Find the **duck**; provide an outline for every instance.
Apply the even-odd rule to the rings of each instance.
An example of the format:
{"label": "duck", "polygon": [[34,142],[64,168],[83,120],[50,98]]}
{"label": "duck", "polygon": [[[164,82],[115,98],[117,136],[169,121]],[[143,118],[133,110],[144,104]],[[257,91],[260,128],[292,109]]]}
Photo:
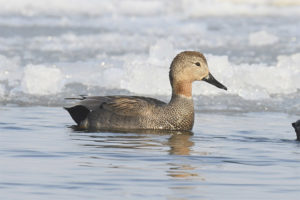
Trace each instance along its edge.
{"label": "duck", "polygon": [[144,130],[148,129],[157,130],[184,131],[191,131],[194,124],[194,105],[192,95],[192,83],[195,81],[204,81],[213,85],[221,89],[227,90],[227,87],[215,79],[213,75],[209,72],[207,61],[205,57],[202,53],[195,51],[183,51],[176,55],[171,63],[169,73],[169,78],[172,89],[172,93],[170,101],[166,103],[160,100],[148,97],[140,96],[126,96],[122,95],[116,96],[81,96],[75,99],[80,100],[74,105],[64,107],[69,113],[72,118],[76,123],[78,128],[84,129],[123,130]]}
{"label": "duck", "polygon": [[297,139],[295,140],[300,141],[300,120],[295,121],[297,122],[292,123],[292,125],[295,130]]}

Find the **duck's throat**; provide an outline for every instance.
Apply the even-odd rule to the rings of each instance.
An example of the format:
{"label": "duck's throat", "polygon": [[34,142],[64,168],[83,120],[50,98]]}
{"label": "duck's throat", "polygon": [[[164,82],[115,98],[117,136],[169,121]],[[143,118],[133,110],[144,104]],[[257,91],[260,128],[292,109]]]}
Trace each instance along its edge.
{"label": "duck's throat", "polygon": [[181,82],[177,82],[173,84],[173,94],[183,96],[190,98],[192,97],[192,83],[188,81],[179,81]]}

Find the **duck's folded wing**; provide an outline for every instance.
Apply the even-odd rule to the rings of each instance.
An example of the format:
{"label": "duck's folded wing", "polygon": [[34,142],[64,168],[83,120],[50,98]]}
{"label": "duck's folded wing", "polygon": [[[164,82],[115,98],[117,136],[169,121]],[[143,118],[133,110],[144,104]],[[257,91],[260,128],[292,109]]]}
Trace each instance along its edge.
{"label": "duck's folded wing", "polygon": [[142,97],[128,96],[114,96],[112,97],[106,97],[110,99],[109,100],[101,104],[101,108],[114,113],[114,114],[126,116],[141,116],[149,114],[149,112],[152,112],[152,108],[158,106],[164,105],[165,103],[161,101],[151,98]]}
{"label": "duck's folded wing", "polygon": [[69,107],[64,107],[70,114],[76,123],[78,124],[85,119],[90,112],[98,110],[104,110],[113,113],[117,115],[128,116],[141,116],[149,114],[152,110],[153,107],[157,106],[161,106],[165,104],[165,103],[156,99],[143,97],[131,96],[88,96],[90,97],[83,96],[77,104],[73,106]]}

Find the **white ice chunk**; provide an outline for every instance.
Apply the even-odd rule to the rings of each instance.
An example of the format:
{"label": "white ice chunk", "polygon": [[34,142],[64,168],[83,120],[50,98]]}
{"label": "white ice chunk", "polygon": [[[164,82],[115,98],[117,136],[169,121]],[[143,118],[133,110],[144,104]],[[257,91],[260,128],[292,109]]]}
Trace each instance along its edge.
{"label": "white ice chunk", "polygon": [[254,46],[262,46],[274,44],[277,42],[278,42],[279,38],[276,36],[265,31],[258,31],[260,32],[255,32],[250,34],[249,37],[249,45]]}
{"label": "white ice chunk", "polygon": [[[299,64],[300,66],[300,53],[299,53],[288,56],[279,56],[277,59],[278,61],[276,65],[272,66],[261,63],[262,64],[233,64],[229,62],[227,56],[218,56],[208,55],[208,63],[211,73],[222,83],[229,88],[228,89],[227,94],[235,94],[240,96],[245,99],[252,100],[271,98],[271,94],[288,94],[296,92],[300,87],[299,83],[300,71]],[[206,95],[219,94],[225,91],[219,89],[206,83],[201,82],[200,84],[194,84],[194,94],[202,94]]]}
{"label": "white ice chunk", "polygon": [[55,94],[61,91],[62,87],[62,79],[63,77],[61,72],[58,68],[52,67],[47,67],[43,65],[34,65],[30,64],[25,67],[24,71],[24,75],[21,83],[21,87],[23,91],[23,92],[31,94],[40,95],[44,95]]}

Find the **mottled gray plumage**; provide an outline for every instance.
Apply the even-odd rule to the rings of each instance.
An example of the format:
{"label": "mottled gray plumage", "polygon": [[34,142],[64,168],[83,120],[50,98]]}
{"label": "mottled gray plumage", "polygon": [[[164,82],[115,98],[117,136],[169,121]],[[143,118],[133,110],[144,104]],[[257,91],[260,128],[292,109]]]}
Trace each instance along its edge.
{"label": "mottled gray plumage", "polygon": [[223,89],[227,88],[214,79],[208,71],[207,63],[205,58],[200,52],[187,51],[179,54],[174,58],[170,68],[170,80],[172,88],[172,97],[169,103],[165,103],[156,99],[144,97],[136,96],[82,96],[78,104],[65,108],[70,114],[79,127],[89,129],[152,129],[179,130],[191,130],[194,123],[194,110],[193,101],[191,97],[191,90],[193,81],[205,79],[206,81],[215,85]]}

